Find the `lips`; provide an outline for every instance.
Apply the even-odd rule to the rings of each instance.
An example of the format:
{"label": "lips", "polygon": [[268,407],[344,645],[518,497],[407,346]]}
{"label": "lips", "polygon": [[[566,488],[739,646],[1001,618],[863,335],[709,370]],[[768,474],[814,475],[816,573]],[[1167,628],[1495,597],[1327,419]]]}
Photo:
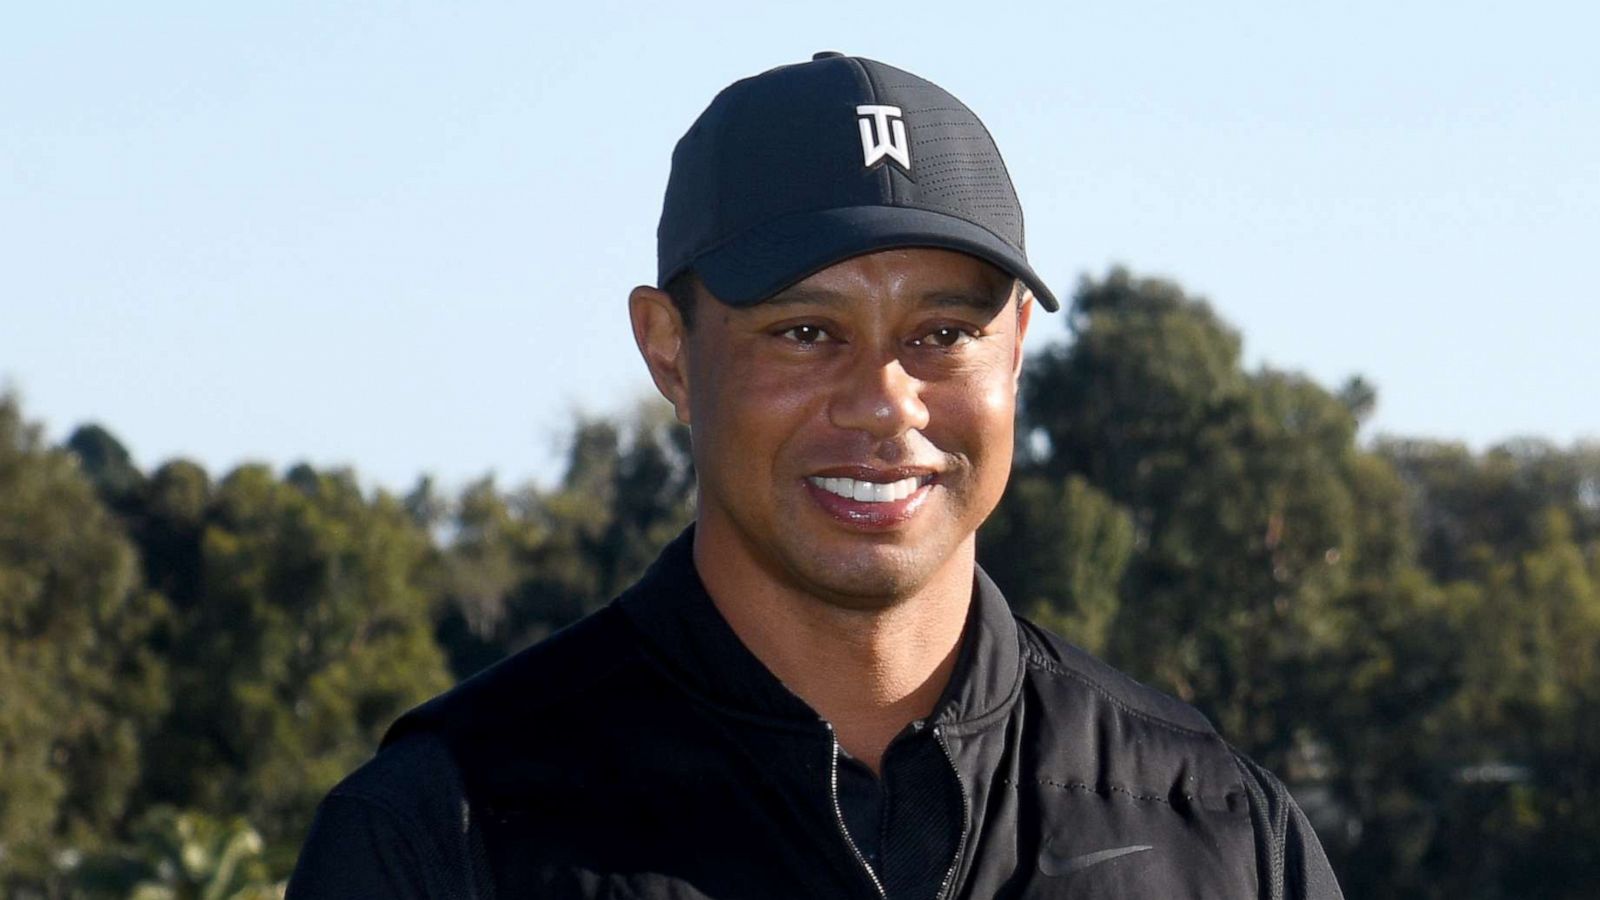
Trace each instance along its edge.
{"label": "lips", "polygon": [[909,521],[924,504],[937,480],[931,471],[906,469],[880,470],[861,467],[851,467],[824,471],[804,479],[807,491],[822,509],[837,521],[853,528],[877,531],[890,529]]}

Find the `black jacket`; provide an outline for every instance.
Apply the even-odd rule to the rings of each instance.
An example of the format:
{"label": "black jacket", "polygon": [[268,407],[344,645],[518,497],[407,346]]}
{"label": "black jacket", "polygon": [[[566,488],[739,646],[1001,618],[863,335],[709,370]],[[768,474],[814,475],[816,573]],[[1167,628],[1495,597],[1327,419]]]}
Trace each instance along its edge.
{"label": "black jacket", "polygon": [[332,791],[321,807],[289,888],[289,900],[341,897],[916,898],[1338,898],[1340,894],[1316,838],[1281,784],[1225,744],[1196,710],[1134,681],[1012,614],[994,584],[981,572],[955,673],[933,716],[906,729],[885,752],[872,832],[839,796],[840,752],[830,727],[753,657],[718,614],[694,571],[688,531],[668,548],[642,580],[607,608],[407,714],[391,729],[378,756]]}

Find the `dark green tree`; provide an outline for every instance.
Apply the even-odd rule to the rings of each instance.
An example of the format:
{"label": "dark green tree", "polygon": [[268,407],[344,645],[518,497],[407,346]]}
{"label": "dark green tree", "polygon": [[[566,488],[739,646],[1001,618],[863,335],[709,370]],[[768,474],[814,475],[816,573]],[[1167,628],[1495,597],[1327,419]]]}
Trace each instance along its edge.
{"label": "dark green tree", "polygon": [[1408,489],[1419,543],[1421,563],[1441,581],[1453,581],[1480,575],[1475,559],[1485,552],[1505,559],[1534,545],[1541,517],[1551,508],[1560,509],[1568,518],[1575,543],[1582,547],[1600,538],[1600,445],[1579,445],[1566,452],[1544,441],[1523,440],[1504,443],[1478,456],[1459,443],[1386,438],[1375,449],[1399,471]]}
{"label": "dark green tree", "polygon": [[400,712],[449,685],[443,657],[433,639],[432,599],[425,589],[425,568],[430,552],[429,538],[400,501],[383,493],[365,497],[348,471],[320,472],[298,465],[281,480],[259,465],[241,467],[215,486],[200,466],[179,459],[163,465],[124,502],[123,525],[136,541],[149,582],[168,600],[168,614],[150,634],[146,645],[165,662],[172,703],[146,744],[149,755],[162,763],[145,767],[136,795],[138,808],[166,806],[224,816],[247,816],[273,846],[297,845],[320,795],[373,752],[384,729]]}
{"label": "dark green tree", "polygon": [[1269,370],[1247,374],[1241,365],[1239,336],[1204,303],[1168,281],[1137,279],[1121,269],[1079,286],[1070,315],[1072,341],[1035,357],[1025,375],[1022,425],[1027,445],[1041,447],[1028,461],[1030,473],[1062,481],[1076,477],[1109,499],[1134,523],[1134,549],[1122,581],[1119,614],[1111,625],[1106,653],[1114,661],[1202,706],[1229,735],[1271,762],[1282,762],[1297,732],[1315,726],[1308,714],[1314,660],[1326,649],[1328,615],[1356,578],[1391,573],[1399,553],[1390,536],[1404,527],[1398,482],[1354,443],[1358,420],[1350,404],[1300,376]]}
{"label": "dark green tree", "polygon": [[1459,621],[1462,682],[1444,722],[1450,740],[1434,761],[1450,766],[1451,778],[1434,799],[1439,809],[1438,828],[1424,861],[1436,874],[1428,896],[1589,897],[1600,870],[1600,766],[1600,731],[1595,724],[1600,702],[1600,544],[1577,545],[1568,515],[1553,507],[1535,518],[1529,546],[1509,560],[1478,553],[1479,571],[1453,611]]}
{"label": "dark green tree", "polygon": [[979,533],[979,559],[1015,607],[1041,625],[1071,639],[1089,652],[1104,653],[1110,629],[1120,609],[1120,586],[1134,549],[1135,531],[1129,514],[1077,474],[1059,480],[1023,471],[1013,476],[1001,503]]}
{"label": "dark green tree", "polygon": [[188,723],[205,723],[198,764],[189,774],[182,805],[245,815],[271,841],[298,841],[321,794],[374,750],[383,731],[398,714],[448,685],[444,661],[433,639],[429,599],[418,583],[428,541],[399,501],[383,493],[367,500],[348,471],[318,473],[302,466],[281,482],[262,467],[246,466],[231,473],[215,489],[201,534],[200,602],[185,610],[172,644],[185,650],[174,672],[178,708]]}
{"label": "dark green tree", "polygon": [[65,448],[75,456],[100,495],[112,508],[121,511],[136,502],[144,482],[144,477],[132,460],[131,454],[117,438],[101,426],[92,424],[78,427],[69,438]]}
{"label": "dark green tree", "polygon": [[167,613],[161,597],[143,588],[136,555],[72,454],[45,446],[38,427],[25,422],[15,396],[0,395],[0,893],[54,892],[76,861],[105,844],[123,819],[141,768],[141,747],[165,707],[164,666],[146,644]]}

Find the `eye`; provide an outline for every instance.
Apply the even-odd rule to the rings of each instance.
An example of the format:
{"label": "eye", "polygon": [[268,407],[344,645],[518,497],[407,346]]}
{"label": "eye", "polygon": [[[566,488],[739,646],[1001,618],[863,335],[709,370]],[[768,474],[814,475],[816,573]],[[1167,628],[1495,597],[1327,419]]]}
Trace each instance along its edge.
{"label": "eye", "polygon": [[943,349],[952,348],[968,342],[974,339],[975,335],[967,329],[951,326],[943,326],[932,330],[922,337],[912,342],[917,346],[931,346]]}
{"label": "eye", "polygon": [[781,336],[800,344],[811,345],[830,339],[828,333],[819,326],[807,324],[803,324],[791,327],[781,332]]}

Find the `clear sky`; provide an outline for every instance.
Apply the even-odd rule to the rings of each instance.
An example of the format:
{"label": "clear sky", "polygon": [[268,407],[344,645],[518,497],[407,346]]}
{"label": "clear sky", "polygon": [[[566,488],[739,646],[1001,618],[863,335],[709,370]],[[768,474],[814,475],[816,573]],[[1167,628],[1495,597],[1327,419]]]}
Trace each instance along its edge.
{"label": "clear sky", "polygon": [[[735,79],[827,49],[874,57],[933,79],[974,107],[997,138],[1026,208],[1030,259],[1061,295],[1116,262],[1206,295],[1244,334],[1249,362],[1305,371],[1329,387],[1358,372],[1380,388],[1372,432],[1450,438],[1481,447],[1511,436],[1600,437],[1600,291],[1590,266],[1600,249],[1600,3],[1358,2],[1340,4],[720,2],[670,3],[15,3],[0,19],[0,373],[53,440],[92,420],[120,436],[146,468],[183,454],[220,473],[242,460],[355,466],[369,483],[404,489],[425,471],[452,485],[494,470],[504,485],[554,477],[573,411],[620,412],[650,390],[625,324],[626,291],[654,277],[654,232],[672,144],[716,91]],[[1029,345],[1065,337],[1060,317],[1039,318]]]}

